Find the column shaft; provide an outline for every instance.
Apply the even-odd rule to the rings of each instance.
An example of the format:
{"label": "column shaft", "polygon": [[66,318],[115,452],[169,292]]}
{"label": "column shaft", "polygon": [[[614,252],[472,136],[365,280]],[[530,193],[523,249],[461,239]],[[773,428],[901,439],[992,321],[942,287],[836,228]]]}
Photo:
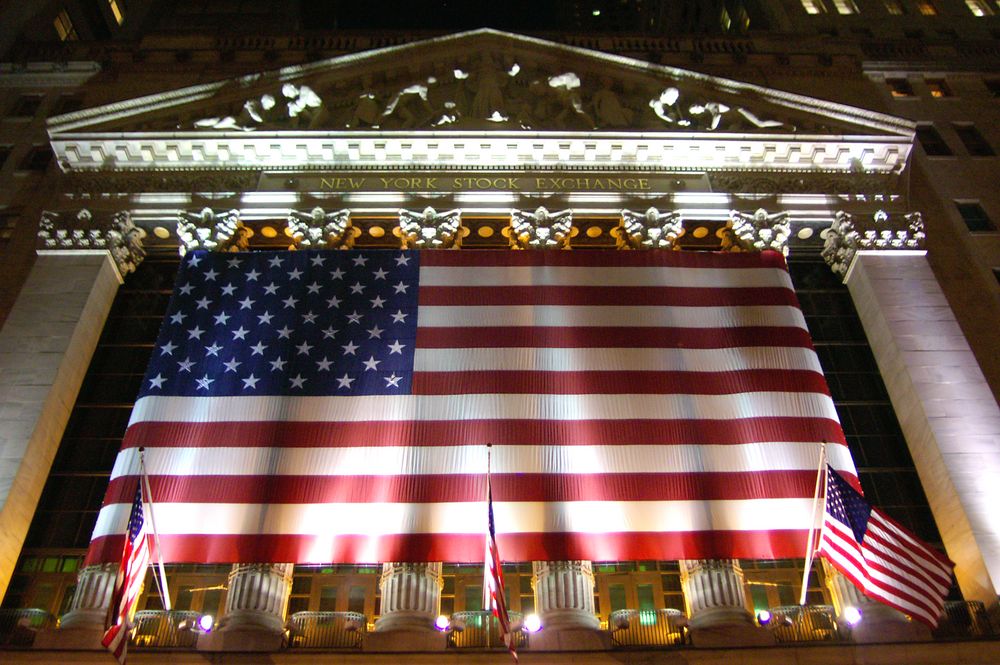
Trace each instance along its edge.
{"label": "column shaft", "polygon": [[381,617],[376,623],[376,631],[388,631],[402,629],[432,630],[436,618],[440,610],[440,596],[443,585],[442,562],[430,563],[384,563],[380,582],[381,594]]}

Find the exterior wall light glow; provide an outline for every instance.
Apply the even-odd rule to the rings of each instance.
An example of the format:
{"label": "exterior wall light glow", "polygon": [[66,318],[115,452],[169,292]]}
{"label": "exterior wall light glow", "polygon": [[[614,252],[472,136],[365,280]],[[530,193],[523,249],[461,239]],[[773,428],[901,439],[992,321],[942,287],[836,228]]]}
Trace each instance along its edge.
{"label": "exterior wall light glow", "polygon": [[762,626],[766,625],[770,622],[772,617],[771,613],[767,610],[762,610],[756,613],[758,623]]}
{"label": "exterior wall light glow", "polygon": [[857,608],[853,607],[846,607],[843,612],[843,618],[849,625],[853,626],[860,622],[862,615],[861,611]]}
{"label": "exterior wall light glow", "polygon": [[525,630],[530,633],[538,632],[542,626],[540,618],[537,614],[531,614],[524,618],[523,626]]}
{"label": "exterior wall light glow", "polygon": [[444,615],[439,615],[435,621],[435,627],[439,630],[445,630],[449,627],[450,621],[448,617]]}
{"label": "exterior wall light glow", "polygon": [[211,631],[214,625],[214,616],[207,614],[200,616],[198,623],[201,630],[207,633]]}

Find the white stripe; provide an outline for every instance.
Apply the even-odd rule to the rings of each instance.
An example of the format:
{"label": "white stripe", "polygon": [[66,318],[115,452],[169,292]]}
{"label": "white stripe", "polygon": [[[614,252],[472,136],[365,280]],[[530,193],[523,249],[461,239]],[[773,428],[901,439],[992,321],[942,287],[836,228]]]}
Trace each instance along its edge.
{"label": "white stripe", "polygon": [[[950,585],[943,582],[939,579],[945,576],[940,569],[928,570],[926,566],[921,565],[918,555],[914,554],[907,544],[901,543],[890,534],[879,528],[876,517],[869,521],[868,531],[863,546],[868,560],[879,564],[893,571],[898,575],[912,580],[913,584],[933,589],[942,594],[946,594]],[[877,542],[873,536],[877,535],[907,552],[909,556],[905,558]]]}
{"label": "white stripe", "polygon": [[435,349],[417,348],[414,359],[414,372],[440,372],[486,370],[539,371],[687,371],[718,372],[760,369],[808,370],[823,373],[815,352],[810,349],[795,347],[740,347],[723,349],[593,348],[485,348]]}
{"label": "white stripe", "polygon": [[910,563],[919,570],[936,584],[943,584],[945,593],[950,586],[951,568],[939,560],[927,545],[917,540],[887,520],[875,509],[869,522],[869,533],[877,534],[884,540],[895,543],[910,554]]}
{"label": "white stripe", "polygon": [[[155,476],[242,475],[347,476],[364,475],[377,476],[443,474],[482,474],[486,466],[486,449],[483,445],[471,446],[397,446],[342,448],[284,447],[280,448],[262,447],[146,448],[145,461],[148,473]],[[649,473],[748,473],[766,471],[814,470],[819,446],[799,443],[774,442],[736,445],[657,445],[565,446],[510,445],[494,446],[492,450],[492,473],[567,474]],[[128,448],[118,454],[111,478],[134,475],[137,467],[137,448]],[[832,466],[846,473],[856,474],[848,448],[841,445],[829,445],[828,454]]]}
{"label": "white stripe", "polygon": [[566,286],[648,286],[720,288],[752,288],[767,287],[792,289],[791,279],[784,270],[770,267],[744,268],[635,267],[617,266],[602,267],[552,266],[470,266],[454,267],[421,265],[419,278],[421,286],[504,287],[561,285]]}
{"label": "white stripe", "polygon": [[[447,534],[482,534],[486,501],[446,503],[216,504],[161,503],[156,508],[159,535],[187,534],[222,535],[248,534],[253,535],[291,534],[330,537],[355,534],[375,536],[405,533]],[[574,532],[596,534],[612,532],[652,532],[720,530],[729,531],[806,529],[810,521],[812,502],[811,498],[701,501],[573,502],[493,502],[497,525],[516,525],[516,529],[498,533]],[[123,531],[132,504],[121,503],[104,506],[98,516],[94,537],[117,535]]]}
{"label": "white stripe", "polygon": [[619,327],[726,328],[752,326],[794,327],[806,329],[804,317],[798,307],[784,306],[683,307],[675,306],[595,306],[527,305],[479,306],[470,305],[440,306],[426,305],[419,308],[418,326],[422,328],[441,327],[500,327],[515,326],[560,327]]}
{"label": "white stripe", "polygon": [[652,395],[648,394],[580,395],[475,394],[463,395],[390,395],[329,397],[325,396],[281,397],[270,396],[186,397],[148,395],[138,400],[132,412],[130,424],[148,421],[181,422],[230,422],[236,417],[243,422],[345,422],[508,419],[522,420],[721,419],[765,417],[823,418],[839,422],[830,396],[813,393],[755,392],[720,395]]}

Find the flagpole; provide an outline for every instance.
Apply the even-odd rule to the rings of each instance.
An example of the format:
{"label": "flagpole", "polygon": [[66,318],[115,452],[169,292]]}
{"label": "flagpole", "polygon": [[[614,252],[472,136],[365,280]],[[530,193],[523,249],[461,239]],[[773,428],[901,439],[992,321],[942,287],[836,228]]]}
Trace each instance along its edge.
{"label": "flagpole", "polygon": [[826,464],[826,449],[827,441],[822,441],[821,446],[812,507],[811,520],[809,530],[800,596],[799,605],[805,605],[807,593],[809,576],[814,557],[814,550],[816,526],[821,483],[823,478]]}
{"label": "flagpole", "polygon": [[155,523],[153,507],[153,500],[144,461],[144,447],[138,449],[140,462],[141,480],[143,484],[143,488],[147,501],[144,503],[148,511],[150,524],[156,545],[160,583],[161,599],[164,609],[169,612],[171,609],[170,597],[166,578],[161,545]]}

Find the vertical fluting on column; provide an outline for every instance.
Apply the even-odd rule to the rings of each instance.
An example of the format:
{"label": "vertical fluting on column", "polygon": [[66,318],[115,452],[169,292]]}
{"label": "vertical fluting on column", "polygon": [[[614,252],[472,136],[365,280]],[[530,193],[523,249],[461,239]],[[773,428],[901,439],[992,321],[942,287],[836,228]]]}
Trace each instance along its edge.
{"label": "vertical fluting on column", "polygon": [[293,564],[234,564],[228,578],[228,590],[222,630],[246,629],[280,633],[284,631],[285,620],[284,616],[292,584]]}
{"label": "vertical fluting on column", "polygon": [[535,607],[546,629],[573,628],[598,629],[600,624],[594,609],[594,577],[591,562],[584,560],[576,561],[533,561],[533,584],[535,592]]}
{"label": "vertical fluting on column", "polygon": [[104,629],[112,592],[119,567],[118,563],[107,563],[85,567],[78,573],[77,584],[68,611],[60,620],[60,628],[66,629],[81,628]]}
{"label": "vertical fluting on column", "polygon": [[699,628],[738,623],[745,624],[752,623],[753,617],[746,607],[743,572],[737,560],[731,559],[709,560],[680,560],[681,582],[689,614],[691,628]]}
{"label": "vertical fluting on column", "polygon": [[435,620],[440,610],[440,601],[443,584],[443,565],[440,561],[428,563],[384,563],[380,581],[381,597],[381,615],[375,626],[376,631],[387,631],[403,629],[433,630]]}

